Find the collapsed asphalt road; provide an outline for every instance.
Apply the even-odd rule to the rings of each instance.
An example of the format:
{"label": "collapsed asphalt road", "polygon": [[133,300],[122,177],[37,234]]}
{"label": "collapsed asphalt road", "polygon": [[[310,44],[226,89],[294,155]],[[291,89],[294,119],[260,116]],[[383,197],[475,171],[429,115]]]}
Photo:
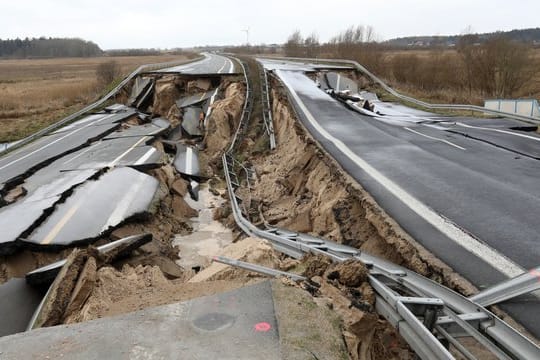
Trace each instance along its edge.
{"label": "collapsed asphalt road", "polygon": [[[540,184],[537,180],[540,173],[540,164],[535,158],[540,140],[540,136],[512,130],[516,125],[515,121],[481,119],[448,118],[411,110],[398,116],[365,116],[352,111],[319,89],[314,81],[303,74],[307,71],[314,72],[309,66],[290,72],[290,64],[286,62],[282,71],[275,62],[264,62],[268,68],[276,69],[276,74],[287,87],[302,122],[324,149],[330,153],[350,175],[354,177],[398,223],[407,232],[435,255],[479,287],[492,285],[538,265],[540,251],[536,245],[540,226],[535,216],[540,212]],[[529,296],[516,299],[502,306],[536,335],[540,335],[539,319],[534,316],[539,305],[538,299]],[[379,107],[381,112],[385,113],[385,107]]]}
{"label": "collapsed asphalt road", "polygon": [[[207,239],[209,226],[202,233],[193,235],[194,244],[179,236],[183,269],[176,269],[172,264],[142,257],[142,263],[109,266],[92,248],[71,253],[32,322],[38,327],[89,320],[170,302],[174,299],[183,302],[167,307],[65,328],[54,328],[3,339],[9,357],[33,351],[55,357],[58,343],[68,344],[63,338],[75,329],[92,336],[72,338],[67,346],[82,347],[110,355],[119,350],[134,355],[182,353],[185,349],[203,346],[209,358],[221,352],[224,342],[237,341],[228,351],[234,358],[247,354],[272,359],[281,357],[277,348],[287,349],[287,354],[299,353],[320,358],[343,358],[347,351],[354,360],[367,351],[374,358],[401,358],[411,356],[410,350],[389,326],[374,312],[375,298],[372,287],[367,283],[365,264],[357,262],[335,267],[325,258],[292,262],[277,256],[270,246],[255,239],[246,239],[219,249],[214,238]],[[235,132],[243,100],[241,83],[222,79],[182,79],[174,75],[146,74],[132,89],[119,96],[121,101],[137,105],[138,115],[127,119],[114,131],[91,140],[80,149],[73,148],[63,157],[50,159],[24,171],[21,179],[7,182],[5,207],[49,200],[38,220],[11,244],[34,249],[37,244],[48,249],[85,242],[105,241],[108,234],[119,237],[151,229],[169,245],[159,251],[170,251],[171,235],[178,232],[166,222],[173,217],[193,217],[198,213],[189,206],[198,196],[198,185],[201,180],[220,172],[214,159],[219,157]],[[245,285],[254,276],[198,262],[215,251],[225,251],[224,255],[286,269],[297,266],[296,272],[305,268],[303,278],[313,278],[320,289],[285,281],[288,308],[295,308],[295,313],[280,313],[280,301],[275,300],[274,288],[260,286],[256,291],[248,288],[187,303],[194,294],[181,294],[186,290],[206,295]],[[174,349],[159,341],[146,341],[149,328],[140,326],[140,318],[146,315],[145,325],[162,316],[182,325],[183,341]],[[102,334],[117,326],[131,328],[139,334],[137,344],[125,344],[121,350],[113,346],[115,339]],[[211,194],[224,196],[225,189],[217,176],[209,182]],[[224,206],[210,216],[231,223],[232,216]],[[26,342],[33,341],[33,336],[43,336],[43,347],[28,349]],[[308,336],[293,323],[307,323],[317,321]],[[201,253],[191,258],[190,247],[200,247]],[[199,331],[212,331],[215,337],[201,337]],[[314,344],[308,342],[321,336],[324,330],[324,341]],[[108,111],[121,111],[125,106],[112,106]],[[100,208],[99,214],[90,214],[84,210]],[[265,308],[257,308],[261,296],[265,301]],[[314,302],[311,295],[329,297]],[[203,342],[211,338],[219,339],[219,344]],[[213,107],[216,96],[225,98]],[[68,352],[71,356],[85,356],[80,352]],[[203,203],[208,195],[206,186],[202,196]],[[239,314],[233,311],[241,307],[247,310]],[[204,282],[191,288],[189,282]],[[111,191],[121,199],[110,199]],[[148,211],[151,220],[141,218]],[[259,341],[250,338],[260,332]],[[219,82],[224,93],[215,88]],[[306,286],[307,292],[295,287]],[[171,334],[167,330],[159,338]],[[152,91],[157,94],[151,102]]]}

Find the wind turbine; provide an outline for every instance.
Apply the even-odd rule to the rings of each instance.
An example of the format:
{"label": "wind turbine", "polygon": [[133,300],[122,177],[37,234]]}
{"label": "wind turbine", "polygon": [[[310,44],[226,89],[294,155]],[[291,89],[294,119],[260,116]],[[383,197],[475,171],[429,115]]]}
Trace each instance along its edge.
{"label": "wind turbine", "polygon": [[246,33],[246,45],[249,46],[249,35],[250,27],[246,28],[248,29],[242,29],[241,31]]}

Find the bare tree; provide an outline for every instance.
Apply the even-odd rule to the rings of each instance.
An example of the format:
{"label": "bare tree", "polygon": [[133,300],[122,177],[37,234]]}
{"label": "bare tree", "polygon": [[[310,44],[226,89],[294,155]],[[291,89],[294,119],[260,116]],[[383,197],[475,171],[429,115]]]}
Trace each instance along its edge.
{"label": "bare tree", "polygon": [[318,56],[320,44],[318,35],[314,32],[313,32],[306,38],[304,42],[306,54],[307,57],[313,58]]}
{"label": "bare tree", "polygon": [[109,61],[105,62],[99,64],[96,70],[96,76],[99,84],[105,86],[111,83],[121,76],[121,68],[119,64],[114,60]]}
{"label": "bare tree", "polygon": [[532,74],[530,51],[524,44],[514,42],[504,37],[495,37],[482,44],[473,42],[475,38],[466,36],[459,47],[459,51],[462,56],[467,72],[469,87],[471,92],[473,87],[485,95],[489,96],[504,97],[510,97],[529,81]]}
{"label": "bare tree", "polygon": [[304,55],[303,53],[303,49],[304,41],[300,31],[298,30],[297,30],[290,35],[285,45],[285,51],[287,56],[298,57],[300,57]]}

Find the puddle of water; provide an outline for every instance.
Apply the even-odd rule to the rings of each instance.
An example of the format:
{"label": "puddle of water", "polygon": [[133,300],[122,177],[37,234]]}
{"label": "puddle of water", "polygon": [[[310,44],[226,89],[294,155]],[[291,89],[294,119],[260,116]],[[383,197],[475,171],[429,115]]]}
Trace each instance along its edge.
{"label": "puddle of water", "polygon": [[202,184],[199,193],[199,201],[192,200],[190,196],[186,195],[185,199],[188,204],[199,212],[198,218],[192,218],[193,233],[184,236],[176,235],[172,245],[178,247],[180,259],[175,262],[187,270],[197,266],[205,267],[210,264],[212,256],[217,255],[219,250],[232,243],[232,231],[223,226],[219,221],[213,220],[213,210],[221,206],[225,200],[218,196],[213,195],[209,190],[207,184]]}

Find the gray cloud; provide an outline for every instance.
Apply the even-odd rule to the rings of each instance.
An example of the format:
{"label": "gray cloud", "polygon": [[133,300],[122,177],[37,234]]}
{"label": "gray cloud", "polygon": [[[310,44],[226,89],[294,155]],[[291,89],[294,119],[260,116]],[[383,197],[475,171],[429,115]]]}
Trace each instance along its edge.
{"label": "gray cloud", "polygon": [[325,1],[313,0],[277,0],[264,2],[243,0],[220,1],[216,0],[194,1],[91,0],[68,1],[64,0],[9,1],[3,0],[0,11],[0,38],[49,36],[78,37],[94,41],[104,48],[154,47],[165,48],[218,44],[242,44],[245,40],[245,34],[240,30],[250,26],[250,39],[252,43],[282,43],[297,28],[306,34],[316,31],[323,42],[350,25],[364,24],[373,26],[382,39],[412,35],[457,34],[470,25],[477,33],[539,26],[540,2],[536,0],[524,0],[513,2],[499,0],[479,1],[388,0],[365,2],[354,0]]}

